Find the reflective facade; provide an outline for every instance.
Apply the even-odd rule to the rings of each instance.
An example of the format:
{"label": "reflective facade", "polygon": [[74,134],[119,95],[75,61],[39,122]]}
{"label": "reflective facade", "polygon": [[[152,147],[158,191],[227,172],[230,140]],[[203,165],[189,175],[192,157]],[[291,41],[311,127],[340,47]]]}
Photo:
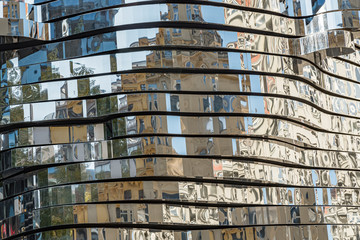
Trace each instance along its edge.
{"label": "reflective facade", "polygon": [[67,239],[72,240],[95,239],[133,240],[142,239],[173,240],[332,239],[360,239],[360,31],[360,2],[356,0],[207,0],[178,1],[122,0],[0,0],[0,239],[28,240]]}

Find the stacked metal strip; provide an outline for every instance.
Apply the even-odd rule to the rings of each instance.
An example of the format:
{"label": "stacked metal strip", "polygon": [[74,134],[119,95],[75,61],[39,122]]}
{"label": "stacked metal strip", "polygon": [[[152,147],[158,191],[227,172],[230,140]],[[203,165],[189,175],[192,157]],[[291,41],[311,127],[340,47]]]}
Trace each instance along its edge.
{"label": "stacked metal strip", "polygon": [[57,239],[68,240],[99,239],[103,240],[172,239],[176,240],[329,239],[360,239],[360,31],[360,2],[356,0],[189,0],[1,0],[0,8],[0,239],[15,240],[40,240]]}

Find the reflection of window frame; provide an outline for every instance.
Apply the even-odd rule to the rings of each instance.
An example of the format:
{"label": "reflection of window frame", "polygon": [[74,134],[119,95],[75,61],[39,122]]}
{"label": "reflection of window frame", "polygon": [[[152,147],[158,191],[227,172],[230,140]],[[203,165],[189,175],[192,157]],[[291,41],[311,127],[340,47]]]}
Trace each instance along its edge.
{"label": "reflection of window frame", "polygon": [[186,8],[187,20],[191,21],[192,19],[192,14],[191,7],[188,3],[186,6]]}
{"label": "reflection of window frame", "polygon": [[194,5],[193,10],[194,14],[193,16],[195,17],[193,17],[195,21],[202,21],[201,14],[201,12],[199,8],[199,5]]}
{"label": "reflection of window frame", "polygon": [[11,20],[11,34],[13,34],[15,36],[20,36],[19,27],[19,21],[17,20]]}
{"label": "reflection of window frame", "polygon": [[181,35],[181,29],[179,29],[173,28],[173,34],[174,36],[178,36]]}
{"label": "reflection of window frame", "polygon": [[179,20],[179,13],[178,4],[172,4],[172,8],[173,12],[172,10],[173,13],[172,20],[177,21]]}
{"label": "reflection of window frame", "polygon": [[185,67],[188,68],[194,68],[194,64],[190,61],[188,61],[185,63]]}

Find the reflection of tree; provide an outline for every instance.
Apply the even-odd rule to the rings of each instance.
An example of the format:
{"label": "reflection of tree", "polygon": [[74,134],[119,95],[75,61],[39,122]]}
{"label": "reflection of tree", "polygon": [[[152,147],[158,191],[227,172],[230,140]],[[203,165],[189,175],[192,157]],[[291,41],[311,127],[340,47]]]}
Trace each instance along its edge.
{"label": "reflection of tree", "polygon": [[97,99],[97,110],[98,116],[102,116],[107,114],[109,112],[110,104],[110,99],[107,97],[103,98]]}
{"label": "reflection of tree", "polygon": [[[23,98],[23,102],[25,103],[29,102],[36,101],[40,100],[40,89],[39,85],[35,84],[33,85],[24,85],[22,86]],[[47,97],[46,99],[43,100],[47,100]]]}
{"label": "reflection of tree", "polygon": [[[67,166],[67,182],[77,182],[81,181],[81,173],[80,164],[72,164]],[[74,159],[71,159],[71,161],[74,161]]]}
{"label": "reflection of tree", "polygon": [[41,225],[39,226],[44,227],[51,226],[51,209],[49,208],[44,208],[46,209],[42,209],[40,212]]}
{"label": "reflection of tree", "polygon": [[96,95],[100,94],[100,87],[99,85],[95,85],[96,81],[97,80],[90,80],[90,86],[92,86],[90,90],[90,94],[92,95]]}
{"label": "reflection of tree", "polygon": [[[63,166],[59,166],[52,169],[53,171],[49,174],[48,179],[49,177],[49,185],[58,184],[62,184],[72,182],[77,182],[81,181],[81,176],[80,165],[78,164],[71,164],[73,165]],[[71,192],[70,194],[70,200],[71,198]]]}
{"label": "reflection of tree", "polygon": [[33,163],[32,159],[29,159],[28,152],[24,149],[23,149],[19,148],[21,149],[16,149],[16,150],[12,152],[13,158],[14,160],[15,158],[15,166],[28,166],[33,165]]}
{"label": "reflection of tree", "polygon": [[127,144],[126,139],[116,139],[118,140],[113,140],[113,156],[116,157],[127,156]]}
{"label": "reflection of tree", "polygon": [[[114,113],[118,112],[117,100],[116,96],[112,96],[110,97],[106,97],[97,99],[97,110],[98,116],[102,116],[106,115],[110,113]],[[92,90],[95,88],[91,88],[91,94],[95,94],[96,93]],[[96,87],[98,87],[97,85]]]}
{"label": "reflection of tree", "polygon": [[58,229],[60,230],[52,231],[46,231],[41,233],[42,239],[62,239],[71,237],[72,240],[73,234],[73,233],[72,229]]}
{"label": "reflection of tree", "polygon": [[65,224],[72,224],[74,223],[73,218],[73,207],[71,206],[59,206],[61,207],[56,207],[51,209],[51,226],[53,226]]}
{"label": "reflection of tree", "polygon": [[52,67],[51,65],[47,65],[45,69],[42,67],[41,81],[42,80],[48,80],[57,79],[61,77],[60,73],[59,72],[59,68]]}
{"label": "reflection of tree", "polygon": [[110,96],[110,113],[114,113],[118,112],[118,110],[117,97],[115,96]]}
{"label": "reflection of tree", "polygon": [[79,21],[78,19],[76,26],[72,29],[74,29],[73,32],[75,34],[80,33],[84,31],[84,21],[82,17],[80,17]]}
{"label": "reflection of tree", "polygon": [[0,110],[1,122],[4,124],[8,123],[9,119],[8,117],[9,113],[8,98],[9,100],[8,94],[8,90],[5,86],[4,88],[0,88]]}
{"label": "reflection of tree", "polygon": [[73,62],[71,60],[70,63],[70,68],[72,76],[79,76],[90,75],[94,73],[94,69],[93,68],[89,68],[84,65],[86,64],[75,64],[81,66],[75,67]]}
{"label": "reflection of tree", "polygon": [[19,106],[18,106],[11,108],[10,115],[10,122],[22,122],[24,119],[24,113],[23,106],[21,105]]}
{"label": "reflection of tree", "polygon": [[88,96],[90,92],[90,88],[89,79],[87,78],[85,79],[79,79],[78,82],[78,96],[80,97],[84,96]]}
{"label": "reflection of tree", "polygon": [[19,130],[19,134],[18,145],[20,146],[24,146],[29,145],[32,143],[29,140],[29,133],[27,128],[20,128]]}
{"label": "reflection of tree", "polygon": [[59,59],[59,52],[58,48],[54,48],[53,50],[48,53],[48,61],[54,61]]}
{"label": "reflection of tree", "polygon": [[117,64],[116,57],[114,55],[110,55],[110,62],[111,68],[111,72],[116,72],[117,70]]}
{"label": "reflection of tree", "polygon": [[63,208],[61,207],[55,207],[57,208],[52,208],[51,213],[51,224],[52,226],[61,225],[63,221],[64,211],[63,213]]}
{"label": "reflection of tree", "polygon": [[[112,131],[115,136],[124,136],[126,133],[126,127],[125,118],[119,118],[112,120],[112,127],[113,127]],[[110,132],[108,138],[112,137]]]}
{"label": "reflection of tree", "polygon": [[[65,183],[67,182],[66,173],[66,167],[64,166],[60,166],[55,168],[53,173],[49,173],[49,181],[49,185],[56,184],[60,184]],[[51,183],[50,181],[51,179],[52,181]]]}

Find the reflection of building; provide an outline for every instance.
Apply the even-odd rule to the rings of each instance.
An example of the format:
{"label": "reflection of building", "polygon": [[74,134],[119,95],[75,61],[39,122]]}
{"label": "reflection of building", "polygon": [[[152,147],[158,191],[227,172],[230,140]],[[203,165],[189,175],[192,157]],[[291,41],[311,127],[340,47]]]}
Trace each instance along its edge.
{"label": "reflection of building", "polygon": [[[146,56],[146,61],[136,62],[131,63],[133,69],[148,67],[147,68],[175,67],[178,68],[222,68],[227,69],[229,64],[228,57],[226,52],[218,54],[211,52],[187,51],[167,50],[169,51],[154,51]],[[219,34],[213,30],[180,29],[164,28],[160,28],[155,38],[139,38],[139,41],[131,44],[130,47],[143,47],[164,44],[169,44],[183,46],[196,43],[202,45],[217,47],[222,47],[222,40]],[[140,91],[162,89],[166,90],[170,84],[175,84],[175,89],[179,90],[183,87],[201,89],[202,81],[183,81],[181,86],[179,76],[172,74],[170,79],[166,74],[161,75],[157,74],[141,73],[133,74],[121,74],[121,80],[125,91]],[[167,19],[181,20],[194,19],[198,20],[202,19],[201,11],[201,7],[197,5],[192,5],[180,6],[177,4],[168,4],[169,8]],[[165,102],[163,99],[157,99],[157,95],[136,94],[127,99],[128,106],[141,101],[144,105],[148,102],[150,110],[166,109]],[[176,152],[171,143],[167,143],[156,146],[156,138],[150,137],[144,139],[142,143],[144,150],[147,154],[154,154],[158,151],[171,154]],[[171,109],[180,108],[178,96],[170,96]],[[134,139],[129,139],[128,148],[135,148],[134,143],[141,147],[141,142]],[[149,119],[148,118],[138,118],[139,126]],[[222,104],[228,102],[224,99],[219,99]],[[190,123],[184,122],[180,125],[184,127]],[[198,142],[199,145],[209,145],[206,142],[202,143]],[[196,150],[200,152],[207,148],[206,147]],[[131,128],[128,120],[127,125],[127,129]],[[161,81],[164,86],[157,86]],[[135,134],[138,132],[134,132],[130,134]],[[211,81],[215,82],[215,78]]]}
{"label": "reflection of building", "polygon": [[[322,1],[305,4],[295,1],[250,1],[246,0],[208,1],[173,3],[85,0],[74,2],[36,0],[36,7],[15,1],[2,3],[5,18],[34,18],[50,21],[50,42],[27,41],[26,45],[3,46],[11,50],[1,52],[0,101],[0,239],[103,239],[179,239],[183,240],[198,239],[359,239],[360,226],[359,216],[360,202],[359,145],[357,138],[360,134],[359,123],[359,53],[331,58],[322,38],[315,47],[307,46],[319,61],[301,54],[293,43],[300,38],[309,43],[317,38],[306,39],[298,23],[304,19],[288,18],[285,14],[324,11],[327,5]],[[328,35],[339,41],[351,40],[352,33],[349,29],[338,31],[336,25]],[[302,22],[325,21],[329,15],[311,16]],[[14,34],[24,28],[10,23],[8,32]],[[353,9],[349,0],[343,7]],[[343,45],[354,47],[352,40]]]}

